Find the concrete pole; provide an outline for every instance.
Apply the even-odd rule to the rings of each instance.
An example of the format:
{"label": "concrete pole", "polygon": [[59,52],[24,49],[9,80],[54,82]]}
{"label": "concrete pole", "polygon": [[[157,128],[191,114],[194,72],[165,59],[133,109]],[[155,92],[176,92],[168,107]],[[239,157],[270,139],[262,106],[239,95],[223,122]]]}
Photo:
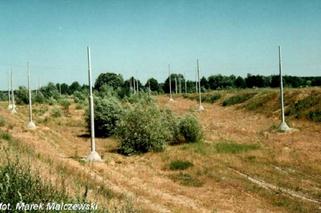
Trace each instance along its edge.
{"label": "concrete pole", "polygon": [[136,80],[137,89],[137,93],[139,93],[139,88],[140,90],[139,85],[139,80]]}
{"label": "concrete pole", "polygon": [[197,81],[198,83],[197,78],[197,73],[196,71],[195,80],[195,92],[198,93],[198,86]]}
{"label": "concrete pole", "polygon": [[199,61],[197,58],[197,67],[198,83],[199,99],[199,107],[198,111],[203,111],[204,109],[204,107],[202,105],[201,92],[200,77]]}
{"label": "concrete pole", "polygon": [[94,105],[92,87],[92,79],[91,62],[90,49],[91,48],[87,47],[88,66],[88,70],[89,88],[89,109],[90,113],[91,131],[91,152],[88,156],[87,159],[87,161],[101,161],[101,159],[100,155],[96,152],[95,141],[95,135],[94,116]]}
{"label": "concrete pole", "polygon": [[187,82],[186,75],[184,73],[185,78],[184,79],[185,83],[184,81],[185,85],[185,94],[187,94]]}
{"label": "concrete pole", "polygon": [[281,113],[281,123],[279,127],[279,130],[285,132],[291,130],[285,121],[284,108],[284,101],[283,84],[282,72],[281,57],[281,48],[279,45],[278,49],[279,55],[279,66],[280,84],[280,95]]}
{"label": "concrete pole", "polygon": [[13,83],[13,73],[11,69],[11,99],[12,103],[11,101],[12,106],[11,109],[11,113],[13,114],[17,112],[16,109],[14,94]]}
{"label": "concrete pole", "polygon": [[149,95],[151,95],[151,91],[150,80],[148,80],[149,90]]}
{"label": "concrete pole", "polygon": [[28,77],[28,84],[29,100],[29,122],[27,126],[28,129],[35,129],[36,127],[36,126],[33,121],[32,112],[32,92],[30,84],[30,75],[29,62],[27,63]]}
{"label": "concrete pole", "polygon": [[136,94],[136,88],[135,81],[134,77],[132,78],[133,84],[133,93]]}
{"label": "concrete pole", "polygon": [[11,92],[10,85],[10,72],[8,72],[8,110],[11,110],[12,108]]}
{"label": "concrete pole", "polygon": [[172,94],[172,90],[171,85],[172,87],[171,82],[171,75],[170,64],[168,65],[169,77],[169,85],[170,93],[170,97],[169,101],[173,101]]}

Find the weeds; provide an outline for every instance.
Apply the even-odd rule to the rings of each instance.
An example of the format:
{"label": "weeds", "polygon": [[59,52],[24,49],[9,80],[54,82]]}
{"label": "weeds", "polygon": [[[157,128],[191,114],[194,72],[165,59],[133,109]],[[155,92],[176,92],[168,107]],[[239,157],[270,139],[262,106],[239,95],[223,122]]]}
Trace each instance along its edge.
{"label": "weeds", "polygon": [[52,109],[51,114],[52,117],[57,118],[62,116],[62,111],[58,108],[56,107]]}
{"label": "weeds", "polygon": [[224,100],[222,104],[224,106],[228,106],[242,103],[248,100],[257,94],[258,93],[244,93],[246,94],[235,95],[229,98]]}
{"label": "weeds", "polygon": [[187,173],[184,173],[180,172],[180,173],[168,176],[175,182],[177,182],[182,185],[187,186],[197,187],[201,187],[204,183],[198,179]]}
{"label": "weeds", "polygon": [[177,161],[172,161],[169,165],[169,169],[172,170],[185,170],[193,166],[193,164],[192,163],[188,161],[176,160]]}

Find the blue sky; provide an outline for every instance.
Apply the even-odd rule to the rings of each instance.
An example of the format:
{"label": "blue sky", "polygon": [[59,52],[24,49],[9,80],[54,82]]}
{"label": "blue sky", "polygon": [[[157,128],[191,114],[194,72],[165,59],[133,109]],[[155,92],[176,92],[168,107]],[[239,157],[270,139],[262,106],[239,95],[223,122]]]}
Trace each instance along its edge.
{"label": "blue sky", "polygon": [[33,78],[33,86],[39,81],[42,85],[49,81],[70,83],[75,80],[87,84],[86,45],[92,48],[92,65],[95,78],[100,72],[112,72],[121,73],[125,79],[132,75],[136,75],[144,81],[153,76],[162,81],[168,76],[167,66],[170,62],[174,72],[185,73],[188,79],[195,79],[196,58],[200,59],[201,74],[206,76],[217,74],[246,76],[247,73],[268,75],[277,73],[277,45],[282,47],[284,73],[289,75],[310,76],[321,76],[321,0],[302,1],[292,0],[241,0],[208,1],[204,0],[131,0],[127,1],[89,0],[34,0],[17,1],[0,0],[0,89],[7,88],[7,73],[12,65],[17,85],[26,85],[26,64],[29,60]]}

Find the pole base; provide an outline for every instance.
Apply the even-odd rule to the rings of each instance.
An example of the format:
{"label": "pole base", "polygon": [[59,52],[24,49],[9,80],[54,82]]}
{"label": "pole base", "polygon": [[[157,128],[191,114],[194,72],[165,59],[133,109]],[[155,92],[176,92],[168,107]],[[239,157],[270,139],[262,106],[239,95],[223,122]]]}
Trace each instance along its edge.
{"label": "pole base", "polygon": [[199,107],[197,111],[199,112],[204,111],[204,107],[201,105],[199,105]]}
{"label": "pole base", "polygon": [[286,132],[291,130],[291,129],[287,124],[286,122],[281,122],[281,123],[278,129],[283,132]]}
{"label": "pole base", "polygon": [[12,104],[9,104],[8,106],[8,110],[12,110]]}
{"label": "pole base", "polygon": [[169,101],[172,102],[175,100],[172,98],[170,98]]}
{"label": "pole base", "polygon": [[16,108],[17,107],[13,106],[11,108],[11,114],[13,114],[17,113]]}
{"label": "pole base", "polygon": [[27,128],[30,129],[35,129],[36,127],[35,123],[32,121],[31,121],[27,124]]}
{"label": "pole base", "polygon": [[93,151],[87,156],[86,161],[95,162],[93,161],[99,162],[103,161],[102,160],[100,156],[96,151]]}

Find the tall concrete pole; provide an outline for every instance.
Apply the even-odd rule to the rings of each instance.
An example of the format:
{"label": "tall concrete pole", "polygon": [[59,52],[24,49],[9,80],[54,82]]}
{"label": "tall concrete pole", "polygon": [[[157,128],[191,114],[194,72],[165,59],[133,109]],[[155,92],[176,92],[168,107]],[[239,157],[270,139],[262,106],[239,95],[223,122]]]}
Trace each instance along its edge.
{"label": "tall concrete pole", "polygon": [[198,111],[203,111],[204,109],[204,107],[202,105],[201,92],[200,77],[199,61],[197,58],[197,67],[198,83],[199,99],[199,107]]}
{"label": "tall concrete pole", "polygon": [[198,84],[197,81],[198,83],[197,78],[197,73],[196,71],[195,80],[195,92],[198,93]]}
{"label": "tall concrete pole", "polygon": [[136,83],[134,82],[136,82],[134,78],[135,77],[132,78],[133,84],[133,93],[136,94]]}
{"label": "tall concrete pole", "polygon": [[87,160],[88,161],[101,161],[101,159],[100,155],[96,152],[95,141],[95,135],[94,116],[94,105],[92,87],[92,80],[91,61],[90,49],[91,48],[87,47],[88,66],[88,70],[89,88],[89,108],[90,114],[91,132],[91,153],[88,155]]}
{"label": "tall concrete pole", "polygon": [[13,73],[11,69],[11,99],[12,103],[11,101],[12,106],[11,109],[11,113],[13,114],[17,112],[16,109],[14,94],[13,83]]}
{"label": "tall concrete pole", "polygon": [[29,101],[29,122],[27,126],[28,129],[35,129],[36,127],[36,126],[33,121],[32,112],[32,92],[30,84],[30,75],[29,62],[27,63],[28,79],[28,85]]}
{"label": "tall concrete pole", "polygon": [[281,56],[281,48],[279,45],[278,49],[279,57],[279,66],[280,84],[280,95],[281,113],[281,123],[279,127],[279,130],[285,132],[290,130],[290,129],[287,124],[285,120],[284,109],[284,100],[283,83],[282,71]]}
{"label": "tall concrete pole", "polygon": [[148,80],[149,91],[149,95],[151,95],[151,91],[150,80]]}
{"label": "tall concrete pole", "polygon": [[11,110],[12,108],[11,92],[10,85],[10,72],[8,72],[8,110]]}
{"label": "tall concrete pole", "polygon": [[171,82],[171,75],[170,64],[168,65],[169,77],[169,85],[170,93],[170,97],[169,101],[173,101],[172,94],[172,89],[171,85],[172,87]]}

